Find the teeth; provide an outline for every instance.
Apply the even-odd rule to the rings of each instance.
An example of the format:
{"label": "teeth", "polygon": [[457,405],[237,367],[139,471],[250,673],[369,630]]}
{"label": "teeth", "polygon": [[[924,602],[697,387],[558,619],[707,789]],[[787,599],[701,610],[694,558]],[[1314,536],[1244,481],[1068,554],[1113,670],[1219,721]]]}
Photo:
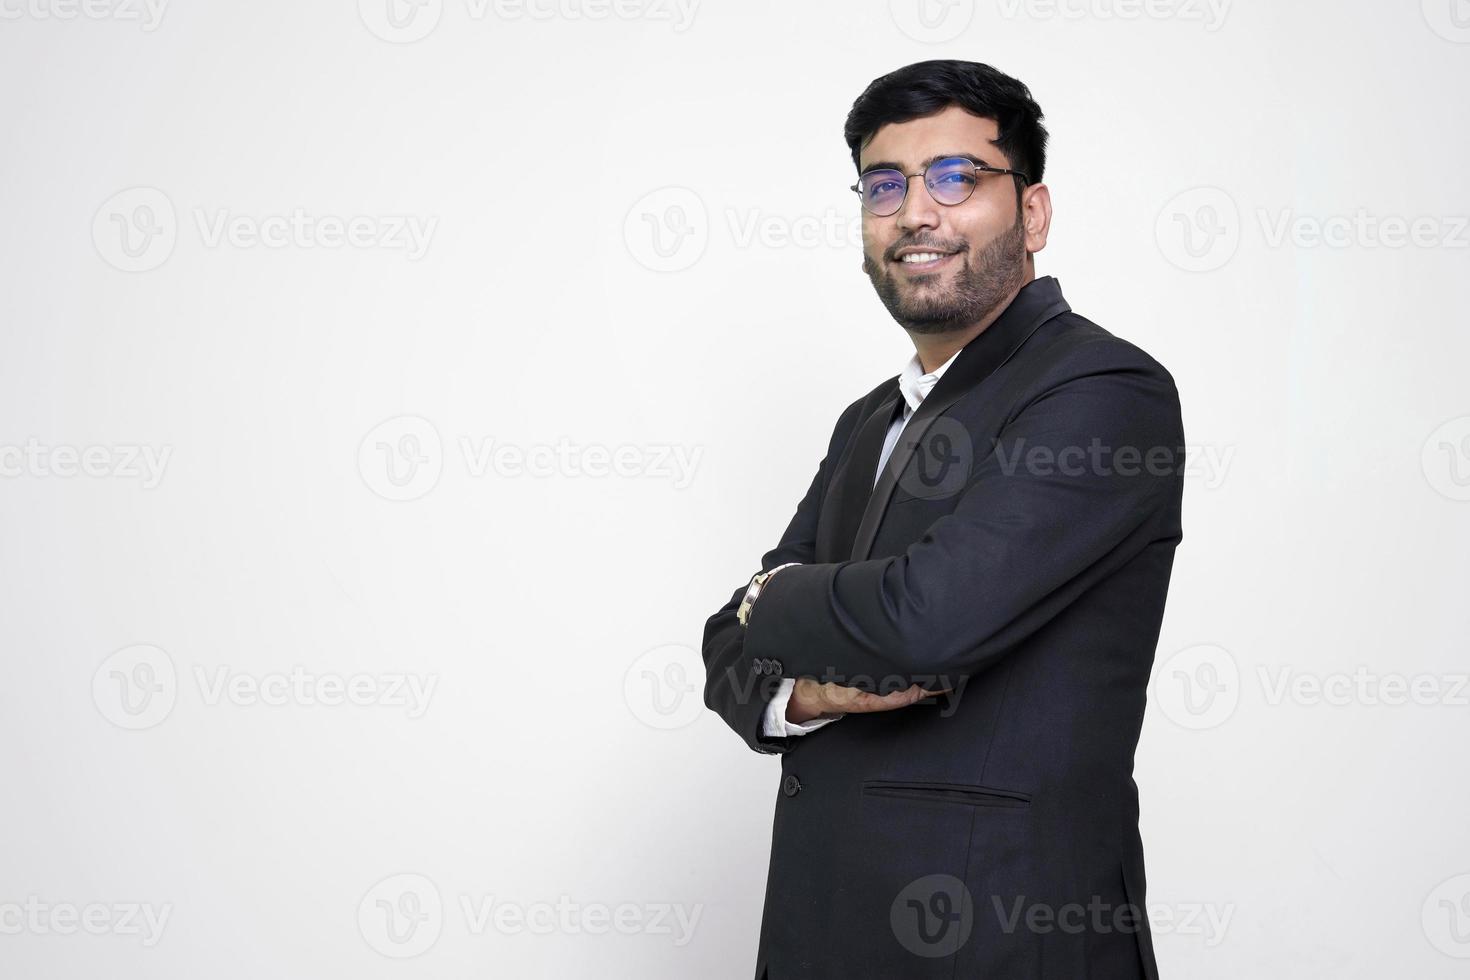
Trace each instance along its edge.
{"label": "teeth", "polygon": [[909,253],[901,257],[900,261],[907,263],[919,263],[937,260],[943,257],[945,253]]}

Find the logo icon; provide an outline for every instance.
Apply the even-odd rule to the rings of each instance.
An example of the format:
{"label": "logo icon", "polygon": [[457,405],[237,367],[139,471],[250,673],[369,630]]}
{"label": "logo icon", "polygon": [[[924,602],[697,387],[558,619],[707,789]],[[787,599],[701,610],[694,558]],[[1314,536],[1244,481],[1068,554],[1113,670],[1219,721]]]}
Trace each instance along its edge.
{"label": "logo icon", "polygon": [[970,936],[974,922],[973,898],[965,883],[957,877],[947,874],[931,874],[915,880],[900,891],[890,907],[890,925],[895,936],[905,949],[919,957],[936,958],[952,955],[962,947]]}
{"label": "logo icon", "polygon": [[170,257],[176,244],[178,233],[176,214],[171,201],[163,191],[150,187],[133,187],[115,194],[100,206],[93,218],[92,233],[94,245],[101,257],[113,267],[125,272],[143,272],[158,268]]}
{"label": "logo icon", "polygon": [[965,32],[974,17],[975,9],[974,0],[890,0],[890,16],[901,32],[915,41],[932,44],[953,40]]}
{"label": "logo icon", "polygon": [[1470,501],[1470,416],[1462,416],[1446,422],[1437,428],[1426,440],[1422,448],[1421,462],[1424,474],[1431,487],[1443,496],[1456,501]]}
{"label": "logo icon", "polygon": [[695,680],[703,675],[703,660],[688,646],[670,644],[646,651],[633,662],[624,676],[624,698],[629,708],[639,720],[653,728],[667,730],[685,727],[699,717],[704,708],[701,684]]}
{"label": "logo icon", "polygon": [[1446,40],[1456,43],[1470,43],[1470,0],[1421,0],[1422,13],[1427,24],[1434,33]]}
{"label": "logo icon", "polygon": [[1179,193],[1165,205],[1156,219],[1156,242],[1161,253],[1170,263],[1185,271],[1198,272],[1212,271],[1225,265],[1234,255],[1240,242],[1241,228],[1238,208],[1228,193],[1216,187],[1199,187]]}
{"label": "logo icon", "polygon": [[1421,912],[1423,930],[1430,944],[1445,955],[1456,958],[1470,958],[1470,874],[1460,874],[1447,879],[1434,888],[1424,902]]}
{"label": "logo icon", "polygon": [[[899,476],[898,484],[906,493],[927,499],[945,498],[957,494],[968,485],[975,459],[973,443],[969,432],[963,424],[947,415],[934,417],[915,446],[913,456]],[[899,456],[898,448],[910,442],[907,426],[887,464],[895,465]]]}
{"label": "logo icon", "polygon": [[694,265],[703,255],[709,241],[709,222],[704,202],[693,190],[680,187],[665,187],[646,194],[631,207],[624,221],[625,243],[635,260],[652,271],[665,272],[681,271]]}
{"label": "logo icon", "polygon": [[421,417],[405,415],[386,420],[368,433],[359,446],[358,458],[359,472],[368,488],[384,499],[399,502],[417,499],[432,491],[437,485],[443,470],[443,447],[438,431],[430,421]]}
{"label": "logo icon", "polygon": [[360,18],[369,31],[381,39],[393,43],[411,43],[423,39],[437,27],[443,12],[443,0],[358,0]]}
{"label": "logo icon", "polygon": [[1240,679],[1238,665],[1229,651],[1217,645],[1201,644],[1178,651],[1158,668],[1154,682],[1154,698],[1165,716],[1181,727],[1192,730],[1204,730],[1220,726],[1234,714],[1240,698]]}
{"label": "logo icon", "polygon": [[155,646],[140,644],[120,649],[105,659],[94,674],[92,684],[93,700],[101,714],[118,727],[130,730],[142,730],[156,726],[167,718],[176,703],[178,690],[177,672],[167,652]]}
{"label": "logo icon", "polygon": [[415,957],[427,951],[437,942],[443,927],[443,908],[441,896],[435,884],[424,875],[405,873],[390,876],[378,882],[363,896],[358,909],[359,930],[368,945],[383,956],[398,959]]}

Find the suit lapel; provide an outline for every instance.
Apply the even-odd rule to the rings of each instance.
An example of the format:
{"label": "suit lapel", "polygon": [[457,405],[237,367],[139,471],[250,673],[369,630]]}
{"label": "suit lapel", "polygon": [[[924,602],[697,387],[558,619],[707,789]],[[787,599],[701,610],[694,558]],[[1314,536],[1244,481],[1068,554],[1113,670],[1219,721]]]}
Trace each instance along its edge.
{"label": "suit lapel", "polygon": [[[888,424],[874,419],[891,419],[894,405],[888,403],[888,415],[881,409],[868,419],[859,435],[860,440],[844,479],[842,521],[845,536],[852,510],[862,508],[851,538],[842,537],[841,542],[852,541],[851,560],[867,559],[893,489],[933,420],[1007,361],[1043,323],[1070,309],[1054,276],[1036,279],[1024,286],[996,321],[965,346],[922,402],[905,427],[876,486],[872,485]],[[896,390],[893,399],[902,399]]]}
{"label": "suit lapel", "polygon": [[850,550],[867,502],[871,494],[883,444],[901,399],[895,382],[891,390],[868,415],[856,432],[843,469],[835,475],[830,493],[823,506],[835,515],[830,536],[823,551],[823,560],[832,561],[844,560]]}

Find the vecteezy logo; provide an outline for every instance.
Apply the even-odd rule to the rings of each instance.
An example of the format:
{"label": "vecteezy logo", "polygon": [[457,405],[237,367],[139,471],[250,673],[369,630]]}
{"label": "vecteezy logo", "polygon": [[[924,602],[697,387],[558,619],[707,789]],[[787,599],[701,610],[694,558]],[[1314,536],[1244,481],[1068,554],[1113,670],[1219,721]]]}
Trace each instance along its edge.
{"label": "vecteezy logo", "polygon": [[150,187],[133,187],[115,194],[100,206],[93,218],[92,235],[94,244],[100,256],[113,267],[126,272],[148,271],[159,267],[170,257],[177,241],[178,229],[176,215],[170,199],[160,190]]}
{"label": "vecteezy logo", "polygon": [[376,36],[391,43],[410,43],[423,39],[437,27],[442,14],[444,0],[358,0],[359,14],[364,25]]}
{"label": "vecteezy logo", "polygon": [[1443,496],[1456,501],[1470,501],[1470,416],[1462,416],[1446,422],[1432,432],[1422,447],[1421,462],[1424,474],[1431,487]]}
{"label": "vecteezy logo", "polygon": [[702,661],[689,646],[671,644],[649,650],[636,659],[624,676],[624,700],[637,719],[654,728],[668,730],[686,726],[699,717],[704,708],[700,685],[694,680],[702,674]]}
{"label": "vecteezy logo", "polygon": [[962,947],[970,936],[974,921],[973,899],[967,885],[957,877],[947,874],[931,874],[915,880],[902,889],[892,903],[890,910],[890,924],[895,937],[906,950],[920,957],[935,958],[952,955]]}
{"label": "vecteezy logo", "polygon": [[1164,257],[1178,268],[1194,272],[1212,271],[1225,265],[1234,255],[1241,237],[1241,227],[1238,209],[1230,195],[1217,187],[1198,187],[1178,194],[1166,204],[1157,217],[1155,230],[1157,246]]}
{"label": "vecteezy logo", "polygon": [[[906,492],[916,497],[935,499],[953,496],[968,485],[975,458],[973,443],[968,429],[960,422],[948,416],[939,416],[934,418],[914,446],[914,455],[899,476],[898,485]],[[899,452],[895,447],[888,465],[897,465]],[[900,447],[907,441],[900,435]]]}
{"label": "vecteezy logo", "polygon": [[1238,704],[1240,693],[1240,681],[1238,665],[1230,651],[1216,645],[1202,644],[1179,650],[1158,668],[1154,682],[1154,698],[1165,716],[1181,727],[1192,730],[1210,729],[1222,724],[1232,716]]}
{"label": "vecteezy logo", "polygon": [[1470,0],[1421,0],[1421,6],[1424,18],[1431,30],[1444,39],[1457,43],[1470,43]]}
{"label": "vecteezy logo", "polygon": [[1448,956],[1456,958],[1470,958],[1470,874],[1459,874],[1442,882],[1431,891],[1421,909],[1422,925],[1426,937],[1436,949]]}
{"label": "vecteezy logo", "polygon": [[681,187],[665,187],[646,194],[631,207],[624,221],[625,243],[635,260],[652,271],[669,272],[687,269],[701,258],[708,243],[710,231],[706,208],[702,200],[694,191]]}
{"label": "vecteezy logo", "polygon": [[378,882],[363,896],[358,909],[358,926],[361,934],[370,947],[382,955],[392,958],[410,958],[422,954],[433,946],[442,932],[444,915],[441,896],[435,884],[424,875],[405,873],[390,876]]}
{"label": "vecteezy logo", "polygon": [[964,33],[972,21],[975,10],[974,0],[890,0],[890,16],[900,31],[912,39],[924,43],[942,43],[953,39]]}
{"label": "vecteezy logo", "polygon": [[128,730],[140,730],[153,727],[166,719],[176,703],[178,688],[177,675],[171,658],[164,650],[152,645],[140,644],[118,650],[105,659],[94,674],[92,684],[93,700],[100,713],[115,725]]}
{"label": "vecteezy logo", "polygon": [[409,501],[424,496],[437,486],[443,467],[442,441],[435,426],[426,419],[416,416],[399,416],[385,421],[370,431],[360,443],[358,455],[359,471],[364,482],[370,490],[389,501]]}

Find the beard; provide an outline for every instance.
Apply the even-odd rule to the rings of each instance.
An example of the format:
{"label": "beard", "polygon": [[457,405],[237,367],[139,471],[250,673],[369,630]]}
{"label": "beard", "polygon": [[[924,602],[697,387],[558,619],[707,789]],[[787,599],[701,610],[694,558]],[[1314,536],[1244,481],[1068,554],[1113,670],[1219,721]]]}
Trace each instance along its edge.
{"label": "beard", "polygon": [[[1012,294],[1024,276],[1025,244],[1024,226],[1018,209],[1015,225],[989,242],[973,258],[964,242],[955,256],[960,263],[951,285],[945,287],[938,275],[919,278],[903,276],[909,281],[899,282],[899,275],[887,273],[883,264],[874,262],[865,252],[862,265],[881,301],[892,317],[908,332],[920,334],[937,334],[960,330],[984,319]],[[915,242],[921,245],[938,245],[933,242]]]}

